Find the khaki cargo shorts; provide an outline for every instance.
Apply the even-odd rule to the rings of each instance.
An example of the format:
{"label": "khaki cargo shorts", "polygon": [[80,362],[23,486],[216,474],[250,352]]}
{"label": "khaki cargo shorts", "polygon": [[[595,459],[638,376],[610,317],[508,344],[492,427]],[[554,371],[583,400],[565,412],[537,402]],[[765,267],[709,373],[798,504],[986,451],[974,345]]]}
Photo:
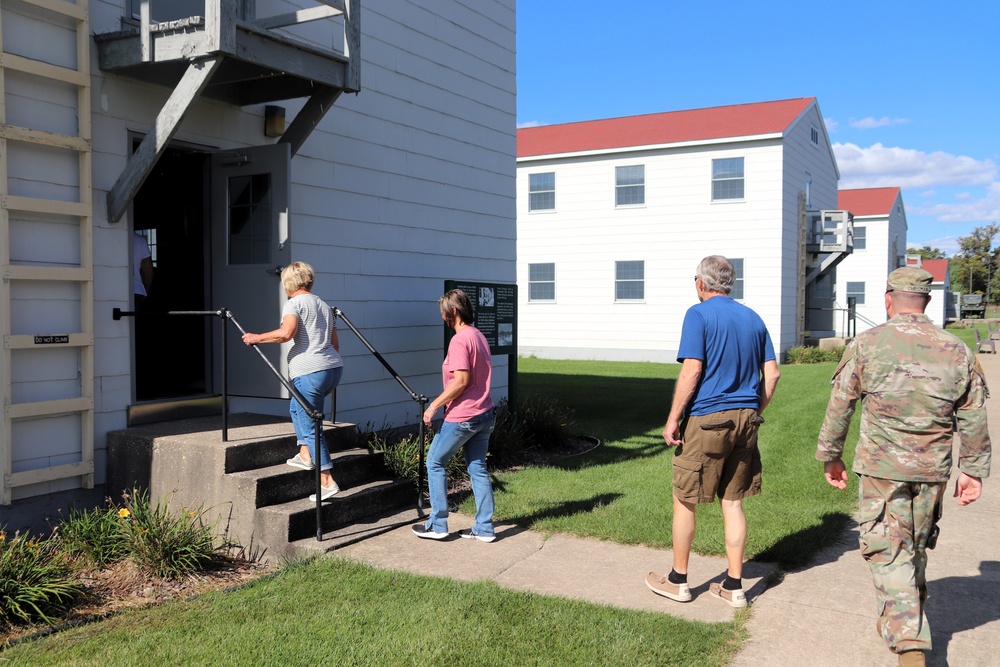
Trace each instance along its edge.
{"label": "khaki cargo shorts", "polygon": [[713,503],[716,497],[727,500],[738,500],[758,494],[761,490],[761,462],[757,441],[758,428],[763,421],[756,409],[732,409],[699,416],[688,416],[680,427],[683,444],[677,447],[673,460],[673,480],[674,494],[679,500],[689,503]]}

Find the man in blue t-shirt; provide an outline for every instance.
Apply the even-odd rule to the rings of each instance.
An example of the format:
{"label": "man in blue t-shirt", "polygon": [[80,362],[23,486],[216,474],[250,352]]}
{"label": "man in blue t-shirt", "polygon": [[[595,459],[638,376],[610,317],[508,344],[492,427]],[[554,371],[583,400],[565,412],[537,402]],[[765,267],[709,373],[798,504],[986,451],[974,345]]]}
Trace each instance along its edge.
{"label": "man in blue t-shirt", "polygon": [[690,550],[695,534],[695,510],[697,503],[713,503],[719,497],[723,514],[728,571],[724,582],[710,584],[709,594],[737,608],[748,605],[741,580],[747,529],[741,500],[761,492],[761,464],[756,433],[763,420],[760,416],[772,398],[780,375],[771,340],[762,319],[752,310],[728,296],[735,281],[735,269],[723,256],[708,256],[699,265],[694,281],[700,303],[688,309],[684,319],[678,357],[682,365],[675,387],[671,410],[663,434],[666,444],[677,447],[673,461],[673,568],[667,576],[650,571],[645,583],[655,593],[683,603],[692,599],[687,577]]}

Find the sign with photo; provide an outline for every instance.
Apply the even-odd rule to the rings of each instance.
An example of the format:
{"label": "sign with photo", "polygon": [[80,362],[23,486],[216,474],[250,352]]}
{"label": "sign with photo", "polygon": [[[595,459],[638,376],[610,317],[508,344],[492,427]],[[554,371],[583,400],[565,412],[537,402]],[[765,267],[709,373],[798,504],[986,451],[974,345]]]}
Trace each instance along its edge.
{"label": "sign with photo", "polygon": [[[449,280],[445,282],[445,292],[455,289],[460,289],[470,298],[475,310],[475,326],[482,332],[488,343],[492,354],[516,354],[516,329],[517,285],[466,281]],[[445,327],[445,350],[454,332],[449,328]]]}

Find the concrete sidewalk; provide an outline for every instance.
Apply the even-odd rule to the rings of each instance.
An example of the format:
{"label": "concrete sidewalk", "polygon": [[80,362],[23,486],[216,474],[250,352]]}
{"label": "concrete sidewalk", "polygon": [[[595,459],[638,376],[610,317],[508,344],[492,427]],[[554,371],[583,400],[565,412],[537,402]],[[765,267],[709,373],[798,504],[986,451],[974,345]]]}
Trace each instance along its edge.
{"label": "concrete sidewalk", "polygon": [[[387,519],[372,537],[338,549],[335,554],[381,567],[464,580],[491,580],[505,587],[632,609],[661,612],[701,622],[719,622],[732,619],[734,610],[707,595],[708,582],[720,580],[726,569],[725,559],[692,556],[689,573],[694,601],[682,604],[651,594],[643,581],[648,570],[666,571],[672,561],[671,552],[562,535],[548,537],[510,525],[498,526],[496,541],[489,544],[458,538],[457,531],[472,526],[472,518],[454,513],[449,520],[453,536],[441,541],[415,538],[408,526],[418,520],[415,510]],[[813,565],[790,573],[766,591],[764,582],[774,566],[749,561],[744,568],[744,586],[752,603],[748,642],[732,663],[733,667],[797,664],[815,667],[848,665],[892,667],[897,661],[875,632],[875,598],[869,570],[859,554],[856,529],[850,529],[836,545],[821,552]],[[960,509],[948,495],[937,548],[930,552],[928,570],[929,603],[927,612],[935,648],[928,656],[928,665],[981,666],[1000,665],[1000,488],[987,479],[981,500]],[[982,364],[996,394],[988,402],[992,440],[1000,443],[1000,359],[995,355],[983,355]],[[816,484],[824,484],[820,463],[816,464]]]}

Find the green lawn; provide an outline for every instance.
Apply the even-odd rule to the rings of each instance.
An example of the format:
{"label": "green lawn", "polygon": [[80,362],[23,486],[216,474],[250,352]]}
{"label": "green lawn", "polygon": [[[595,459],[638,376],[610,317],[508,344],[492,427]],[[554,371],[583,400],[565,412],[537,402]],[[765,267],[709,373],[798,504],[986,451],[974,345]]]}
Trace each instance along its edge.
{"label": "green lawn", "polygon": [[[329,557],[286,568],[278,575],[237,590],[133,612],[15,646],[0,653],[4,665],[317,665],[321,664],[460,665],[724,665],[745,638],[746,611],[730,623],[701,624],[659,614],[625,610],[507,590],[490,583],[467,583],[378,570]],[[556,399],[575,410],[574,431],[599,437],[604,444],[588,454],[548,466],[501,474],[496,477],[497,519],[544,531],[561,531],[631,544],[670,546],[672,452],[661,438],[679,365],[551,361],[520,359],[520,395],[538,394]],[[827,486],[813,454],[834,365],[782,366],[782,379],[761,431],[765,491],[745,503],[749,524],[748,556],[775,561],[789,568],[807,562],[817,550],[837,537],[855,506],[856,484],[844,493]],[[699,531],[694,550],[707,554],[724,553],[718,505],[698,508]]]}
{"label": "green lawn", "polygon": [[323,558],[285,569],[279,574],[235,591],[209,594],[195,599],[126,613],[102,622],[81,626],[0,652],[0,665],[38,667],[48,665],[158,667],[162,665],[211,666],[415,665],[421,667],[441,665],[631,665],[723,666],[745,637],[741,621],[713,624],[687,622],[665,614],[624,610],[504,589],[492,583],[466,583],[379,570],[333,558]]}
{"label": "green lawn", "polygon": [[[592,453],[545,467],[536,467],[496,476],[497,518],[542,531],[566,532],[624,543],[664,547],[671,546],[672,493],[671,489],[672,449],[665,445],[662,436],[679,364],[556,361],[527,358],[519,360],[520,395],[536,394],[555,398],[576,411],[575,431],[600,438],[604,444]],[[824,483],[821,464],[814,459],[816,439],[829,395],[829,380],[835,364],[782,366],[782,377],[759,436],[763,465],[763,493],[744,502],[749,526],[747,556],[778,562],[786,568],[807,563],[818,550],[838,537],[840,528],[847,524],[856,504],[856,487],[853,477],[848,491],[839,491]],[[717,504],[698,506],[698,531],[693,550],[705,554],[725,554],[720,511]],[[848,443],[856,441],[856,422]],[[472,512],[471,498],[462,510]]]}

